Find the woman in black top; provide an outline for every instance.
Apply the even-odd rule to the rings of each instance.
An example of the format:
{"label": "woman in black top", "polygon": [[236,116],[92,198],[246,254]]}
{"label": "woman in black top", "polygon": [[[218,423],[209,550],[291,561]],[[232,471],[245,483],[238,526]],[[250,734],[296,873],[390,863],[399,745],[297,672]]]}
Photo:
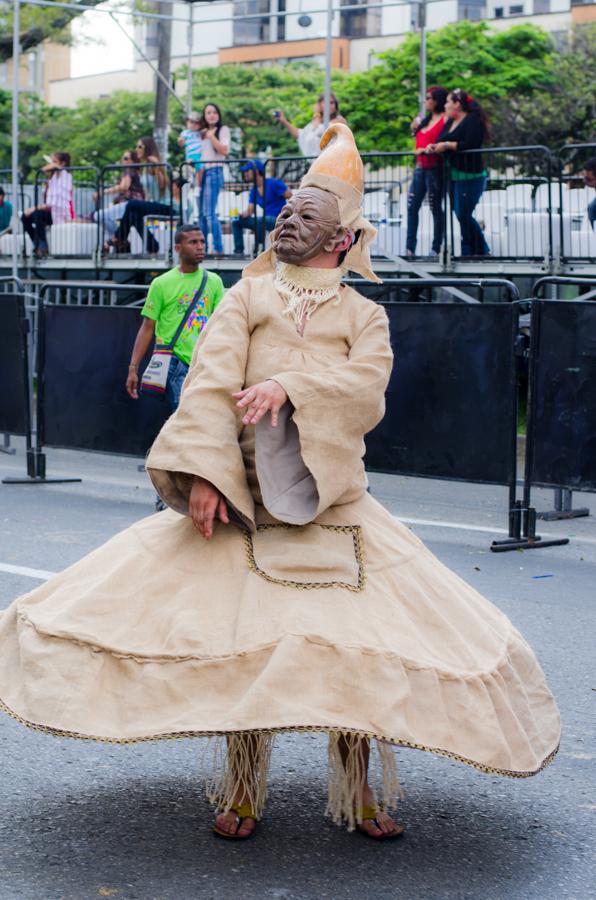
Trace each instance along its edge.
{"label": "woman in black top", "polygon": [[463,256],[480,256],[489,254],[490,250],[480,226],[473,216],[473,212],[486,186],[488,174],[484,168],[481,153],[465,153],[465,151],[479,149],[488,135],[488,123],[486,114],[480,105],[463,90],[457,89],[448,94],[445,109],[448,119],[437,143],[428,147],[428,152],[447,153],[450,166],[450,189],[452,206],[459,221],[461,230],[461,252]]}

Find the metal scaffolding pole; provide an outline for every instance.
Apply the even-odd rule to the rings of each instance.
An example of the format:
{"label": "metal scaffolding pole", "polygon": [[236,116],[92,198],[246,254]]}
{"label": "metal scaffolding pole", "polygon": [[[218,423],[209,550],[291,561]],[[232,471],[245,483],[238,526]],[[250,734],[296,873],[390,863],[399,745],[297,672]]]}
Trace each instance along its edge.
{"label": "metal scaffolding pole", "polygon": [[20,0],[14,0],[13,17],[13,85],[12,108],[12,156],[11,160],[12,170],[12,201],[13,209],[12,230],[13,234],[12,245],[12,276],[18,278],[18,216],[19,180],[19,109],[20,45]]}
{"label": "metal scaffolding pole", "polygon": [[186,115],[187,119],[192,110],[192,62],[193,40],[193,33],[194,5],[191,1],[189,4],[189,20],[187,36],[188,53],[187,64],[188,70],[187,77]]}
{"label": "metal scaffolding pole", "polygon": [[330,117],[331,70],[332,60],[332,49],[333,7],[333,0],[328,0],[327,7],[326,43],[325,64],[324,99],[324,124],[325,128],[329,125]]}
{"label": "metal scaffolding pole", "polygon": [[426,67],[427,59],[426,36],[426,0],[419,0],[418,11],[418,23],[420,31],[420,63],[419,86],[419,103],[421,115],[424,116],[425,112],[426,80]]}

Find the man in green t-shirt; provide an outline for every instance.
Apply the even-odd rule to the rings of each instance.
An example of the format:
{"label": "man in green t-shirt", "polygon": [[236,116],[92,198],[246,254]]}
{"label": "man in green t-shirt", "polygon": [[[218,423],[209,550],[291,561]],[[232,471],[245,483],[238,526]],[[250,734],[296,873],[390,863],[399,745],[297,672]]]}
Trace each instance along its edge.
{"label": "man in green t-shirt", "polygon": [[[179,265],[154,279],[150,287],[147,299],[142,311],[143,320],[136,337],[132,353],[125,389],[133,399],[138,399],[138,366],[154,340],[162,344],[167,344],[173,339],[189,305],[202,282],[204,271],[201,266],[205,253],[205,238],[196,225],[183,225],[175,233],[175,247],[179,257]],[[173,410],[178,406],[181,391],[199,334],[225,293],[223,283],[217,274],[209,272],[202,294],[194,310],[189,317],[174,347],[167,380],[166,395]]]}

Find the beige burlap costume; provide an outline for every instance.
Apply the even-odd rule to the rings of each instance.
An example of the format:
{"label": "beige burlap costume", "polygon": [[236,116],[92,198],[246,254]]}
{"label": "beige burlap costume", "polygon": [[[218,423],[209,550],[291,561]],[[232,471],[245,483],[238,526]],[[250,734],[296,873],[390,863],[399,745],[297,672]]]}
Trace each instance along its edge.
{"label": "beige burlap costume", "polygon": [[[242,278],[228,293],[201,336],[178,409],[162,429],[147,460],[151,479],[171,509],[140,521],[39,588],[16,600],[0,617],[0,706],[23,724],[55,734],[117,743],[186,736],[230,737],[228,758],[210,786],[210,796],[224,809],[231,804],[240,776],[246,781],[257,816],[262,811],[271,741],[278,731],[325,731],[330,737],[330,814],[354,822],[353,773],[340,762],[337,744],[341,734],[376,737],[386,773],[382,802],[390,804],[396,792],[391,744],[420,749],[456,759],[489,773],[521,777],[539,773],[557,752],[560,729],[557,708],[531,649],[504,615],[435,558],[416,536],[366,493],[362,438],[381,418],[392,359],[384,310],[342,283],[340,270],[322,270],[316,288],[310,270],[281,265],[271,272],[270,255],[257,263],[270,271]],[[256,429],[243,426],[231,393],[273,376],[290,398],[277,430],[265,418]],[[193,474],[209,479],[226,497],[234,522],[216,525],[213,540],[205,542],[186,515]],[[301,337],[286,306],[290,290],[328,294],[315,308]],[[257,753],[245,760],[239,734],[252,733]]]}

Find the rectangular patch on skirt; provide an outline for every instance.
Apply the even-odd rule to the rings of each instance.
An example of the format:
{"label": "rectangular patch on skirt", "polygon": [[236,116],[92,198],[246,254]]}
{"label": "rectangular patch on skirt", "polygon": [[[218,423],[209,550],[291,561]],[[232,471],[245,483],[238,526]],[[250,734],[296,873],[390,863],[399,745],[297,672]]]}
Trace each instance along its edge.
{"label": "rectangular patch on skirt", "polygon": [[343,588],[356,592],[363,591],[365,582],[365,568],[362,533],[359,525],[330,525],[311,523],[306,525],[268,524],[257,525],[256,534],[244,533],[249,568],[259,576],[271,582],[299,589]]}

